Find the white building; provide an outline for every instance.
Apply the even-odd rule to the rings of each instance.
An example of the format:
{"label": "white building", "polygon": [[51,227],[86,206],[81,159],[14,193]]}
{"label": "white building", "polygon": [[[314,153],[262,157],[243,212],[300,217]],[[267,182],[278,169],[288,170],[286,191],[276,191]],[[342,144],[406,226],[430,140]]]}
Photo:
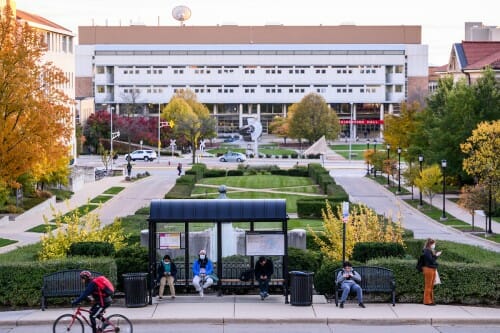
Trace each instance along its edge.
{"label": "white building", "polygon": [[266,26],[99,26],[79,27],[79,44],[76,50],[76,76],[77,90],[85,96],[95,96],[96,110],[111,106],[118,113],[123,112],[124,106],[132,103],[138,112],[157,116],[159,104],[166,104],[177,90],[189,88],[197,94],[199,101],[207,105],[217,120],[218,132],[233,132],[244,125],[247,117],[257,117],[262,123],[265,132],[273,118],[278,115],[284,116],[290,104],[299,102],[307,93],[320,93],[346,124],[351,117],[355,120],[357,132],[372,136],[378,135],[385,113],[398,112],[400,102],[422,101],[427,92],[428,60],[428,47],[421,44],[421,26],[291,26],[271,25]]}

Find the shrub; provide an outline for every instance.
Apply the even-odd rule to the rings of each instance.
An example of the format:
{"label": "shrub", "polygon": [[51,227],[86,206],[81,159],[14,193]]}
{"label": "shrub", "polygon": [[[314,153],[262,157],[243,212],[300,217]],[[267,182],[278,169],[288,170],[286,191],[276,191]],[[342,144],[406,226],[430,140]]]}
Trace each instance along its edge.
{"label": "shrub", "polygon": [[291,247],[288,250],[288,271],[305,271],[314,272],[318,270],[321,264],[321,259],[322,257],[320,252],[311,250],[304,250]]}
{"label": "shrub", "polygon": [[355,244],[353,250],[352,259],[361,262],[365,262],[371,259],[381,257],[395,257],[404,258],[405,252],[403,245],[398,243],[367,242],[361,242]]}
{"label": "shrub", "polygon": [[204,178],[218,177],[222,177],[226,176],[226,170],[220,169],[207,169],[204,173]]}
{"label": "shrub", "polygon": [[322,294],[330,298],[334,291],[334,280],[333,273],[337,268],[342,267],[342,263],[339,261],[324,260],[319,270],[315,273],[314,280],[314,286],[317,293]]}
{"label": "shrub", "polygon": [[244,171],[242,170],[228,170],[227,173],[228,176],[242,176],[244,175]]}
{"label": "shrub", "polygon": [[88,256],[92,257],[107,256],[114,256],[115,252],[114,246],[112,244],[103,242],[78,242],[70,245],[69,252],[68,250],[68,255],[73,256]]}
{"label": "shrub", "polygon": [[148,272],[148,264],[149,260],[148,249],[137,244],[137,245],[128,246],[116,252],[115,257],[116,264],[117,268],[117,289],[124,291],[123,290],[123,274],[130,273]]}

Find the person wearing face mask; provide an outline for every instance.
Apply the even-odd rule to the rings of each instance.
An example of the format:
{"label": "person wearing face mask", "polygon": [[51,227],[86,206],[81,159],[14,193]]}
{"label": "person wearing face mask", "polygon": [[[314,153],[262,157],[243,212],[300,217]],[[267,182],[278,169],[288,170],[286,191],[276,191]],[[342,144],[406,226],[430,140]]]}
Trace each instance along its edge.
{"label": "person wearing face mask", "polygon": [[422,269],[423,274],[424,278],[424,292],[423,301],[424,305],[435,305],[434,298],[434,286],[436,278],[438,265],[437,261],[437,257],[441,256],[441,251],[436,252],[435,250],[436,240],[429,238],[426,242],[423,250],[424,262]]}
{"label": "person wearing face mask", "polygon": [[206,257],[206,251],[202,249],[199,252],[199,259],[194,262],[192,267],[193,273],[193,279],[192,283],[198,293],[202,298],[204,295],[204,289],[208,288],[213,284],[213,280],[210,276],[213,272],[213,265],[211,260]]}
{"label": "person wearing face mask", "polygon": [[338,274],[336,278],[336,283],[340,284],[342,291],[342,295],[340,301],[340,308],[344,308],[344,304],[351,290],[356,292],[359,307],[365,308],[363,301],[363,294],[361,286],[359,284],[361,281],[361,276],[358,272],[354,271],[350,262],[347,261],[343,263],[343,268]]}
{"label": "person wearing face mask", "polygon": [[159,266],[158,273],[158,280],[160,284],[159,289],[159,294],[157,298],[162,299],[163,297],[165,285],[168,284],[170,290],[171,298],[174,299],[175,297],[175,293],[174,282],[176,278],[177,271],[175,263],[171,259],[169,255],[165,255],[162,261]]}

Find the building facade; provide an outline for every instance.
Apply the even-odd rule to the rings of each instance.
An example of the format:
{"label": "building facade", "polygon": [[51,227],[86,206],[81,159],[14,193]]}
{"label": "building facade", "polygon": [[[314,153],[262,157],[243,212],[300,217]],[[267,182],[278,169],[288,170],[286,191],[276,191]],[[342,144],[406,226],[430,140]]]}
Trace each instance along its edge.
{"label": "building facade", "polygon": [[189,89],[196,93],[199,101],[205,104],[216,118],[219,133],[234,132],[246,124],[249,117],[258,118],[265,132],[275,116],[286,116],[289,105],[299,102],[307,93],[319,93],[338,114],[347,131],[351,120],[355,124],[353,136],[378,136],[386,113],[398,113],[400,103],[421,100],[427,95],[428,73],[428,47],[421,44],[421,26],[290,26],[272,25],[267,26],[97,26],[79,27],[79,44],[76,49],[76,84],[80,97],[94,96],[97,110],[111,107],[114,112],[121,113],[132,104],[136,113],[157,116],[161,106],[167,103],[179,89]]}

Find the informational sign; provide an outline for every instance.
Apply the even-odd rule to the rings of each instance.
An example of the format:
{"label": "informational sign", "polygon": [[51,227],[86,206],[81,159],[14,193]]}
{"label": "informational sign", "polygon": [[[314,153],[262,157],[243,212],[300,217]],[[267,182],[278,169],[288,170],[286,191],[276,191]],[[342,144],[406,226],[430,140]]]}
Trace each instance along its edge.
{"label": "informational sign", "polygon": [[181,233],[159,233],[159,249],[180,249],[181,247]]}
{"label": "informational sign", "polygon": [[343,223],[347,223],[348,222],[349,214],[349,202],[342,202],[342,207]]}
{"label": "informational sign", "polygon": [[246,232],[246,256],[275,255],[284,255],[285,234],[282,232]]}

